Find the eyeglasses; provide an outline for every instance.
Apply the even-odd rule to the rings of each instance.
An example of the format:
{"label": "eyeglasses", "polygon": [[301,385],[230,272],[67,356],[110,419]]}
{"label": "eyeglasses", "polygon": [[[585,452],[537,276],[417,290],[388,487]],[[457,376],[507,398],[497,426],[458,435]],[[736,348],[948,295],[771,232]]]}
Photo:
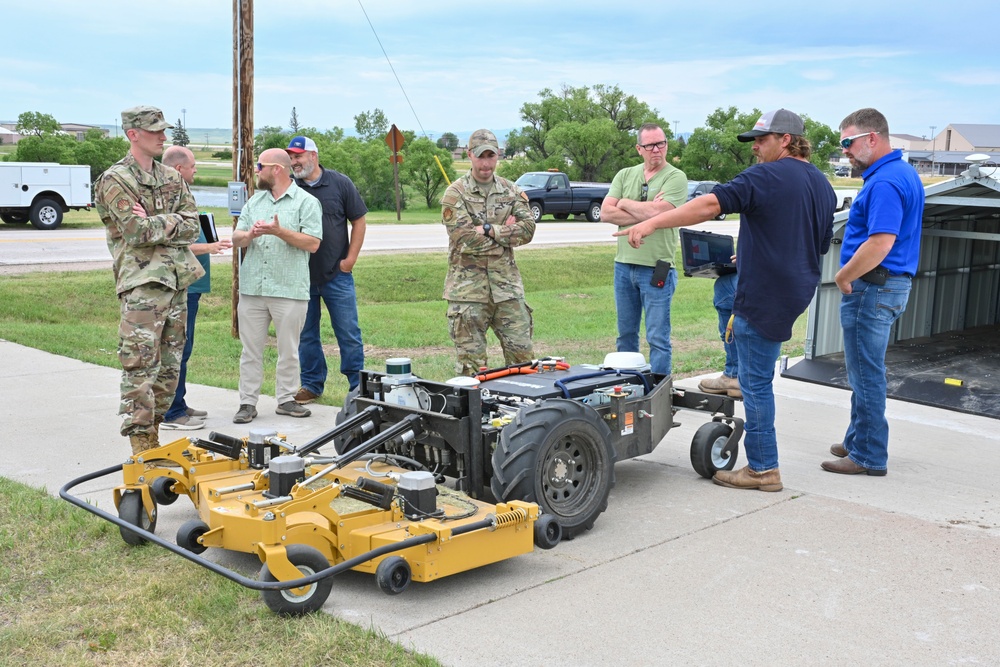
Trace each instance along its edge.
{"label": "eyeglasses", "polygon": [[662,150],[666,147],[667,143],[666,141],[661,141],[645,144],[639,144],[639,147],[644,149],[651,152],[654,148]]}
{"label": "eyeglasses", "polygon": [[853,145],[854,141],[860,138],[868,136],[870,134],[879,134],[879,132],[866,132],[863,133],[843,138],[840,142],[840,146],[844,149],[848,149]]}
{"label": "eyeglasses", "polygon": [[261,171],[266,166],[284,166],[278,163],[266,163],[257,162],[256,165],[256,169],[257,171]]}
{"label": "eyeglasses", "polygon": [[649,187],[647,183],[643,183],[641,187],[641,192],[640,201],[643,202],[647,201]]}

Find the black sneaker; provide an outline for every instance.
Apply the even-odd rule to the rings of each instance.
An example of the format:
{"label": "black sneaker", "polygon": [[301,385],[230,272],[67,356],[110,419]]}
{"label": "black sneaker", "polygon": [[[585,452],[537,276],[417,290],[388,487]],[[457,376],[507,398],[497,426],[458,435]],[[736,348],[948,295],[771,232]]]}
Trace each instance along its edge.
{"label": "black sneaker", "polygon": [[258,414],[255,406],[247,404],[242,404],[233,419],[233,422],[242,424],[251,422]]}
{"label": "black sneaker", "polygon": [[294,401],[288,401],[281,404],[275,409],[276,414],[289,416],[299,418],[309,417],[311,415],[311,411],[298,403]]}

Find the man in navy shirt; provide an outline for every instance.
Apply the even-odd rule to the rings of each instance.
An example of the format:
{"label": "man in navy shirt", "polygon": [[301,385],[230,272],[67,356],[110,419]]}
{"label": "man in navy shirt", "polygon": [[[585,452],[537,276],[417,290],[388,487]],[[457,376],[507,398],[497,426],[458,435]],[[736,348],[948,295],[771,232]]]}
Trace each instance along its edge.
{"label": "man in navy shirt", "polygon": [[841,268],[834,278],[843,295],[840,308],[848,381],[852,389],[850,423],[842,443],[831,446],[831,453],[840,459],[821,463],[823,469],[834,473],[885,476],[887,467],[888,423],[885,417],[886,386],[885,357],[892,325],[905,310],[913,276],[917,272],[925,192],[915,169],[902,160],[901,150],[891,150],[888,123],[883,114],[872,108],[863,108],[849,115],[840,124],[842,149],[853,167],[862,171],[864,184],[850,210],[841,251]]}
{"label": "man in navy shirt", "polygon": [[313,140],[304,136],[295,136],[287,148],[296,184],[321,202],[323,214],[323,238],[319,248],[310,258],[310,301],[299,344],[299,354],[301,387],[293,399],[301,405],[312,403],[323,394],[328,374],[328,368],[320,336],[322,312],[321,302],[325,303],[340,352],[340,372],[348,379],[349,390],[356,388],[360,381],[360,372],[364,364],[364,349],[358,317],[356,293],[352,270],[358,259],[365,238],[367,208],[356,187],[346,175],[324,167],[318,162],[318,148]]}
{"label": "man in navy shirt", "polygon": [[828,179],[808,160],[811,150],[801,118],[789,110],[781,109],[763,114],[752,130],[737,136],[740,141],[753,141],[753,151],[759,161],[730,181],[672,211],[664,212],[619,234],[628,234],[630,244],[639,245],[644,237],[656,228],[688,226],[711,220],[722,213],[740,213],[737,289],[733,304],[733,330],[739,358],[738,381],[744,398],[746,437],[744,443],[748,465],[738,471],[716,471],[714,483],[733,488],[779,491],[783,488],[778,465],[773,388],[774,367],[783,342],[790,339],[794,322],[810,303],[820,277],[820,257],[829,249],[836,198]]}

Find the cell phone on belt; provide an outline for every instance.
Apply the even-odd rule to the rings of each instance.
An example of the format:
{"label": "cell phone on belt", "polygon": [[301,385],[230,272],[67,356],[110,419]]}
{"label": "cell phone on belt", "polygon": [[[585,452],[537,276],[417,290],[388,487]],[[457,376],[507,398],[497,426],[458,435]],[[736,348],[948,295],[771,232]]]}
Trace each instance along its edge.
{"label": "cell phone on belt", "polygon": [[663,288],[669,275],[669,272],[671,268],[671,263],[663,260],[657,260],[650,283],[652,287]]}

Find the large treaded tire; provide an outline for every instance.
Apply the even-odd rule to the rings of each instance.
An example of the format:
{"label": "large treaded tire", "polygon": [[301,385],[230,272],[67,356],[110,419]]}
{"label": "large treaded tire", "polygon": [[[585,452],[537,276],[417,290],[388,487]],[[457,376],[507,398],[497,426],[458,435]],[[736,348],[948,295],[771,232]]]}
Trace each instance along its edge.
{"label": "large treaded tire", "polygon": [[601,202],[592,202],[588,208],[586,212],[586,219],[590,222],[601,222]]}
{"label": "large treaded tire", "polygon": [[611,442],[610,429],[595,410],[577,401],[561,399],[550,399],[521,411],[513,421],[503,429],[492,457],[493,471],[491,490],[500,503],[515,499],[539,503],[543,512],[553,515],[561,527],[564,539],[570,539],[593,527],[595,520],[607,507],[609,493],[615,482],[614,472],[615,452]]}
{"label": "large treaded tire", "polygon": [[[283,615],[302,615],[311,613],[321,608],[329,596],[333,583],[332,577],[328,577],[308,586],[304,594],[298,596],[292,589],[282,590],[262,590],[261,595],[264,601],[273,612]],[[298,569],[303,576],[309,576],[330,567],[327,559],[316,549],[304,544],[291,544],[286,547],[286,554],[290,563]],[[278,581],[265,563],[262,567],[258,579],[264,582],[273,582]]]}

